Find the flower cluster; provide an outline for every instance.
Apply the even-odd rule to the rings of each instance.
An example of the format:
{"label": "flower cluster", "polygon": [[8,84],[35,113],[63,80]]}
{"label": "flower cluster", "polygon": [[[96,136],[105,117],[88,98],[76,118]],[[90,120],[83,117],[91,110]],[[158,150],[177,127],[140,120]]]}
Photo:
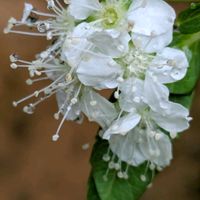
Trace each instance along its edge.
{"label": "flower cluster", "polygon": [[[176,15],[174,9],[162,0],[74,0],[69,1],[47,0],[49,13],[38,12],[31,4],[26,3],[23,15],[20,21],[13,18],[9,20],[8,25],[5,29],[5,33],[14,33],[37,36],[44,36],[53,42],[49,47],[37,55],[34,61],[25,61],[15,54],[10,55],[12,69],[23,67],[28,69],[31,78],[26,81],[30,85],[38,81],[51,80],[49,85],[18,101],[13,102],[14,106],[32,98],[37,100],[24,107],[24,111],[29,114],[33,114],[37,105],[53,95],[56,95],[58,106],[58,112],[54,114],[55,119],[62,119],[53,137],[53,141],[58,141],[60,131],[65,120],[82,122],[83,114],[91,121],[97,122],[102,128],[100,136],[109,142],[108,153],[103,156],[103,160],[108,162],[108,169],[116,169],[120,178],[128,178],[127,171],[129,166],[137,166],[147,161],[147,167],[153,170],[163,168],[169,164],[172,158],[172,147],[170,137],[174,138],[178,133],[187,129],[191,119],[186,108],[169,100],[169,91],[165,84],[175,82],[182,79],[186,74],[188,66],[188,61],[184,52],[178,49],[167,47],[172,42],[173,26]],[[110,102],[97,92],[104,89],[114,89],[115,104]],[[121,162],[127,162],[127,170],[123,172]],[[19,29],[25,25],[31,28],[29,32]],[[145,182],[145,174],[140,177]]]}

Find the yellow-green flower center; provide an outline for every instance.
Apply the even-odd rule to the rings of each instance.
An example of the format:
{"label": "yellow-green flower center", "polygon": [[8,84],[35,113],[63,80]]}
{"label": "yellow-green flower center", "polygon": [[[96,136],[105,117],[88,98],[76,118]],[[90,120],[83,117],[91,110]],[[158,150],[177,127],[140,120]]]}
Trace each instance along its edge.
{"label": "yellow-green flower center", "polygon": [[109,8],[105,8],[105,10],[103,12],[103,25],[107,28],[111,28],[117,25],[119,21],[120,18],[119,13],[115,7],[107,7]]}

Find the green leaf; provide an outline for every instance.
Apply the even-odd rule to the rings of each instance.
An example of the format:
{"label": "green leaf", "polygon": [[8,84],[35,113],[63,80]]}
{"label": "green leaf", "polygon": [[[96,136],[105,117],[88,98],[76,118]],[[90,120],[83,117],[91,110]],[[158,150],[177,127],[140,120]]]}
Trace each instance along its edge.
{"label": "green leaf", "polygon": [[181,33],[188,34],[195,33],[200,31],[200,3],[192,3],[190,7],[186,10],[180,13],[177,19],[177,24],[179,29]]}
{"label": "green leaf", "polygon": [[[138,167],[129,167],[128,174],[129,177],[128,180],[118,178],[117,173],[115,170],[110,170],[108,174],[107,175],[107,180],[104,179],[108,168],[108,163],[102,160],[103,155],[107,152],[108,146],[108,142],[103,140],[98,137],[95,145],[93,151],[92,158],[91,156],[92,172],[93,180],[89,180],[92,181],[94,180],[96,186],[95,191],[96,189],[98,193],[101,200],[137,200],[144,192],[152,180],[152,176],[153,171],[147,170],[146,165],[147,167],[147,162],[142,165]],[[146,182],[141,181],[140,177],[142,174],[146,174],[146,178],[147,178]],[[94,183],[90,182],[90,191],[93,186]],[[89,197],[88,195],[88,200],[94,200],[91,195]],[[123,167],[125,171],[126,166],[123,162]]]}
{"label": "green leaf", "polygon": [[170,97],[170,100],[174,102],[178,103],[189,109],[191,108],[192,103],[194,95],[194,91],[193,93],[186,95],[173,95],[173,93]]}
{"label": "green leaf", "polygon": [[94,179],[92,175],[92,171],[89,179],[88,182],[88,188],[87,199],[90,200],[101,200],[98,194],[95,183]]}
{"label": "green leaf", "polygon": [[171,45],[171,46],[176,48],[181,49],[185,52],[188,58],[189,62],[189,66],[187,74],[183,79],[177,82],[168,85],[169,88],[171,93],[176,94],[186,94],[191,93],[194,89],[196,85],[200,75],[200,58],[199,54],[200,50],[200,32],[199,32],[195,34],[187,34],[175,33],[174,35],[174,39]]}

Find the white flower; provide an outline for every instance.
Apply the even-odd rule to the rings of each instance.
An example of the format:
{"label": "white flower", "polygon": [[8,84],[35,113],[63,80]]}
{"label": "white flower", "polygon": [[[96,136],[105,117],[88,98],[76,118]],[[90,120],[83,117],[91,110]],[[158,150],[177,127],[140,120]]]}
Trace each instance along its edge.
{"label": "white flower", "polygon": [[[47,8],[54,12],[53,14],[51,13],[46,13],[38,11],[34,8],[31,4],[25,3],[23,14],[21,20],[16,20],[15,18],[11,18],[8,23],[8,25],[4,30],[5,33],[14,33],[31,36],[42,37],[46,37],[48,41],[49,40],[56,39],[52,45],[39,55],[42,59],[52,60],[53,58],[59,56],[57,55],[61,52],[61,48],[65,39],[68,34],[74,27],[75,23],[74,24],[74,19],[68,14],[67,9],[62,6],[59,2],[60,1],[56,1],[56,4],[53,0],[49,0],[47,1],[48,5]],[[31,31],[26,31],[18,29],[16,30],[13,28],[18,27],[22,27],[24,26],[31,27]]]}
{"label": "white flower", "polygon": [[[126,34],[119,34],[118,31],[116,35],[114,31],[104,31],[97,29],[90,23],[81,23],[75,28],[70,37],[66,39],[65,43],[62,50],[62,59],[64,60],[71,66],[76,70],[77,75],[79,79],[84,85],[91,86],[97,89],[112,88],[116,88],[118,85],[118,78],[124,74],[119,64],[116,63],[113,58],[117,57],[124,54],[128,51],[128,44],[130,37]],[[112,41],[112,45],[109,45],[108,41]],[[127,48],[120,49],[120,45]],[[124,41],[125,45],[121,45]]]}
{"label": "white flower", "polygon": [[156,52],[160,50],[166,46],[172,41],[173,27],[174,22],[176,15],[174,9],[163,0],[134,0],[129,9],[127,14],[129,23],[133,25],[132,34],[133,42],[135,46],[142,49],[146,52]]}
{"label": "white flower", "polygon": [[118,135],[113,135],[109,141],[110,147],[112,151],[113,152],[118,156],[120,160],[125,162],[130,165],[135,166],[137,166],[141,164],[146,161],[149,161],[150,163],[160,167],[164,167],[170,164],[170,162],[172,158],[172,145],[170,140],[168,136],[164,134],[158,129],[155,131],[150,132],[150,130],[144,129],[137,127],[136,127],[125,135],[126,136]]}
{"label": "white flower", "polygon": [[126,75],[127,76],[129,77],[134,76],[143,79],[145,78],[146,74],[150,74],[156,78],[158,82],[163,83],[170,83],[175,82],[184,78],[187,72],[189,65],[187,58],[184,52],[180,50],[173,48],[167,47],[163,49],[155,55],[148,54],[140,50],[136,49],[132,47],[129,52],[122,60],[127,67],[125,67]]}
{"label": "white flower", "polygon": [[187,109],[179,104],[169,101],[169,91],[167,87],[161,84],[155,79],[148,75],[147,75],[145,80],[143,81],[135,78],[131,78],[123,83],[120,88],[121,93],[119,100],[120,106],[123,111],[131,113],[138,113],[146,118],[146,114],[152,120],[159,126],[169,132],[180,132],[186,130],[189,126],[188,121],[188,117],[189,113]]}
{"label": "white flower", "polygon": [[149,67],[149,74],[150,72],[153,76],[157,77],[158,81],[162,83],[171,83],[180,80],[184,78],[187,72],[187,69],[189,65],[187,58],[184,52],[180,50],[172,48],[167,47],[160,51],[152,61],[152,62]]}
{"label": "white flower", "polygon": [[176,15],[174,9],[162,0],[135,0],[131,3],[128,1],[116,1],[118,0],[110,1],[100,2],[96,0],[91,1],[85,0],[75,0],[70,3],[69,8],[69,13],[77,19],[82,20],[87,18],[91,16],[105,29],[110,29],[121,30],[129,32],[131,29],[133,42],[136,47],[141,49],[147,52],[156,52],[160,50],[169,44],[172,40],[173,26]]}
{"label": "white flower", "polygon": [[120,159],[132,165],[136,166],[140,164],[145,160],[147,160],[162,167],[169,164],[171,157],[171,147],[170,140],[160,128],[161,128],[169,132],[180,132],[187,129],[189,126],[189,113],[187,109],[180,105],[169,101],[169,92],[166,86],[163,85],[148,75],[144,81],[136,78],[130,78],[121,85],[120,89],[121,93],[119,99],[119,101],[121,112],[119,116],[103,134],[103,138],[109,140],[110,146],[114,154],[118,155]]}
{"label": "white flower", "polygon": [[121,57],[127,53],[128,53],[129,48],[128,44],[130,40],[130,37],[128,33],[124,32],[121,33],[117,31],[113,30],[104,30],[100,28],[96,27],[97,26],[93,23],[89,23],[83,22],[76,26],[70,34],[69,32],[68,37],[67,36],[63,46],[62,53],[62,59],[69,63],[71,65],[75,65],[73,66],[77,67],[81,60],[83,55],[86,53],[89,53],[94,55],[103,54],[108,57],[115,58]]}

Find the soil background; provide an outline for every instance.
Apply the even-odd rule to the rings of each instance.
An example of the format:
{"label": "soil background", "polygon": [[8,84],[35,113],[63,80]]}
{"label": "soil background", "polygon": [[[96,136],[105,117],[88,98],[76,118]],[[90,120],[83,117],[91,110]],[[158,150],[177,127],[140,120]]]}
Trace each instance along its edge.
{"label": "soil background", "polygon": [[[51,137],[54,133],[59,123],[53,119],[53,115],[57,110],[55,98],[52,98],[45,103],[39,106],[35,114],[31,116],[26,115],[21,111],[22,107],[13,108],[11,102],[30,93],[35,89],[43,85],[39,84],[29,87],[24,83],[29,74],[24,70],[18,70],[14,71],[9,68],[9,55],[14,52],[22,56],[25,60],[29,60],[33,59],[35,54],[43,50],[47,44],[45,38],[38,38],[15,35],[14,34],[6,35],[2,33],[3,28],[5,27],[10,16],[20,18],[22,13],[24,0],[0,0],[0,105],[0,200],[86,200],[87,180],[90,171],[89,158],[98,126],[85,120],[84,125],[66,122],[62,130],[62,138],[56,143],[51,142]],[[145,193],[141,200],[200,200],[200,97],[199,88],[198,86],[191,114],[194,119],[191,124],[191,129],[181,135],[183,136],[174,142],[174,159],[171,166],[158,175],[154,182],[153,187]],[[45,0],[28,0],[38,8],[44,11],[46,4]],[[82,151],[82,144],[89,143],[91,147],[86,151]],[[181,9],[185,6],[179,4],[175,6]]]}

